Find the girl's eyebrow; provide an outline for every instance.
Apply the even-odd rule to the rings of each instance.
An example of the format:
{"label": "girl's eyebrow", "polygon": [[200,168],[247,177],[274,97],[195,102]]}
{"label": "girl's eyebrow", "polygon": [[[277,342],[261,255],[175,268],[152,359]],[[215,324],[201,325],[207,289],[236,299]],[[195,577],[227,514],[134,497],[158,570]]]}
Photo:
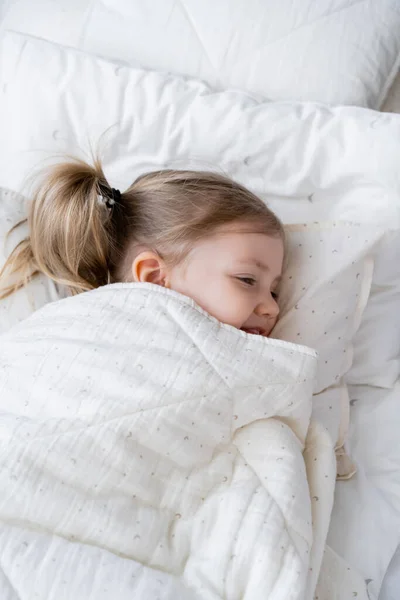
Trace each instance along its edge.
{"label": "girl's eyebrow", "polygon": [[238,261],[241,264],[245,264],[247,265],[252,264],[256,266],[262,270],[266,271],[270,271],[269,267],[260,261],[256,259],[246,259]]}

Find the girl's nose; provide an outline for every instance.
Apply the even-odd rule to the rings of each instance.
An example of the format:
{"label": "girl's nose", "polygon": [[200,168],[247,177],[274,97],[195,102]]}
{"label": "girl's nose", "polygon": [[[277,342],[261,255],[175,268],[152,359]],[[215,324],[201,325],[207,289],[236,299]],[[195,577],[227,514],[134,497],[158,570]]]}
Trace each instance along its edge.
{"label": "girl's nose", "polygon": [[258,316],[270,318],[277,318],[279,314],[279,307],[276,301],[271,294],[270,294],[268,299],[263,298],[263,299],[257,306],[255,312]]}

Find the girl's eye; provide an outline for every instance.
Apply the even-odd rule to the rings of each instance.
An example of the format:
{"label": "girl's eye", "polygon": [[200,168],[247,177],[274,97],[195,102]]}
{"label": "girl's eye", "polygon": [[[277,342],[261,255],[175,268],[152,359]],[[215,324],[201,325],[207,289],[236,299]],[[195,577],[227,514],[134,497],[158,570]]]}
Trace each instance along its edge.
{"label": "girl's eye", "polygon": [[279,297],[279,293],[277,292],[271,292],[271,295],[275,301],[277,301]]}
{"label": "girl's eye", "polygon": [[256,284],[256,280],[254,278],[248,277],[237,277],[238,280],[249,286],[253,286]]}

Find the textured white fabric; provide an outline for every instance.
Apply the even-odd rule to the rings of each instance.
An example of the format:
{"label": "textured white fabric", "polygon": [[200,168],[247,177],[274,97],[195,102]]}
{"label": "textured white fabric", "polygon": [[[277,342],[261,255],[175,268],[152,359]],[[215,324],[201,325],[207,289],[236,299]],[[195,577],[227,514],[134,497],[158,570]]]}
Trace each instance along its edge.
{"label": "textured white fabric", "polygon": [[[40,589],[43,599],[56,598],[51,560],[62,545],[64,566],[87,560],[90,570],[101,552],[86,549],[92,547],[132,560],[147,567],[143,570],[124,562],[107,581],[108,598],[121,597],[120,577],[138,570],[131,592],[149,578],[140,598],[156,598],[158,572],[179,598],[196,598],[184,589],[194,590],[202,599],[230,598],[312,599],[321,563],[333,500],[335,468],[331,442],[325,430],[310,423],[312,387],[316,364],[315,352],[305,347],[246,334],[216,321],[195,306],[192,300],[152,284],[117,284],[48,305],[2,337],[0,353],[1,442],[0,465],[0,509],[1,565],[7,582],[15,581],[17,571],[38,571],[33,590],[23,576],[18,577],[17,598],[29,599]],[[67,595],[76,589],[75,572],[71,566],[62,573]],[[335,581],[325,588],[328,598],[335,598]],[[49,547],[48,534],[57,537]]]}
{"label": "textured white fabric", "polygon": [[278,0],[151,0],[35,0],[7,0],[3,17],[3,27],[20,31],[91,52],[150,68],[198,77],[220,89],[235,88],[275,100],[288,99],[364,106],[378,108],[382,103],[398,68],[400,51],[400,10],[398,0]]}

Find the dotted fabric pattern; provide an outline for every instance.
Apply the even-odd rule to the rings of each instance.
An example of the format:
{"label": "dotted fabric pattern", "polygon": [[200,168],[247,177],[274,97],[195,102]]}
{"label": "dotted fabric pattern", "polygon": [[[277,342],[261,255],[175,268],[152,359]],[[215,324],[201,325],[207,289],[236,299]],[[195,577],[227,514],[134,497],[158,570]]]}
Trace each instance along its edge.
{"label": "dotted fabric pattern", "polygon": [[287,264],[280,300],[282,316],[272,336],[315,347],[319,354],[319,367],[315,389],[315,394],[338,382],[351,365],[352,357],[352,339],[358,327],[369,296],[373,270],[372,249],[382,233],[379,229],[357,223],[333,222],[287,226],[288,243]]}
{"label": "dotted fabric pattern", "polygon": [[314,410],[316,418],[326,427],[338,448],[346,442],[349,420],[349,395],[343,378],[351,367],[353,356],[353,338],[358,329],[370,292],[373,270],[373,249],[383,234],[379,228],[357,223],[331,222],[287,226],[287,266],[280,296],[281,318],[273,332],[274,337],[305,344],[316,349],[320,354],[314,391]]}

